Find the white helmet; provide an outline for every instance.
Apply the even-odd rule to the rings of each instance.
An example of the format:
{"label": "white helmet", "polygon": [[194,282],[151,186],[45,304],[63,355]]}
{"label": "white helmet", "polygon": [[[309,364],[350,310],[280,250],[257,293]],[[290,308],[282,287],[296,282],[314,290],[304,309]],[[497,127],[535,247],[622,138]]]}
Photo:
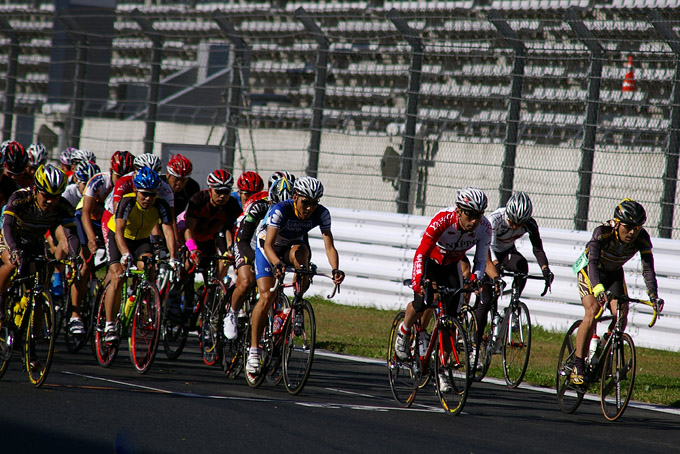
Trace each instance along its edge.
{"label": "white helmet", "polygon": [[37,142],[30,145],[27,151],[28,157],[28,166],[36,168],[46,163],[48,157],[46,147],[41,143]]}
{"label": "white helmet", "polygon": [[148,153],[144,153],[134,158],[134,162],[133,164],[136,171],[143,167],[148,167],[158,173],[160,173],[162,166],[161,160],[155,155]]}
{"label": "white helmet", "polygon": [[295,180],[293,188],[293,192],[299,195],[305,196],[312,199],[317,200],[323,196],[324,187],[318,179],[308,176],[303,176]]}
{"label": "white helmet", "polygon": [[509,220],[516,224],[521,225],[528,221],[532,215],[532,203],[529,197],[526,193],[520,191],[512,194],[506,205],[506,214]]}
{"label": "white helmet", "polygon": [[71,165],[76,166],[80,162],[87,161],[91,162],[96,163],[96,157],[92,151],[81,149],[74,149],[71,154]]}
{"label": "white helmet", "polygon": [[481,190],[471,187],[461,188],[457,193],[456,205],[463,209],[466,209],[481,213],[486,210],[488,203],[487,197]]}

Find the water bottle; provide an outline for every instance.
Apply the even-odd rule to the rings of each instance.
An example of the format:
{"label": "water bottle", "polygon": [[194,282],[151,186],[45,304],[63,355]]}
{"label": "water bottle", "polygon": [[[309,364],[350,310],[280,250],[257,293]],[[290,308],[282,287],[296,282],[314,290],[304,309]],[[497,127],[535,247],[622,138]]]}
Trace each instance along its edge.
{"label": "water bottle", "polygon": [[19,302],[15,303],[14,309],[15,325],[20,327],[29,299],[29,295],[24,295]]}
{"label": "water bottle", "polygon": [[130,295],[126,301],[124,309],[124,313],[126,318],[130,317],[134,306],[134,302],[136,298],[136,296],[134,295]]}
{"label": "water bottle", "polygon": [[282,329],[284,320],[283,315],[283,311],[279,309],[275,311],[274,316],[273,330],[273,334],[280,334]]}
{"label": "water bottle", "polygon": [[418,340],[419,352],[420,357],[421,356],[425,356],[427,352],[429,341],[429,337],[428,333],[424,330],[423,330],[419,332]]}
{"label": "water bottle", "polygon": [[593,366],[597,365],[598,359],[597,352],[599,344],[600,338],[595,332],[591,339],[589,347],[589,352],[588,356],[590,360],[590,364]]}

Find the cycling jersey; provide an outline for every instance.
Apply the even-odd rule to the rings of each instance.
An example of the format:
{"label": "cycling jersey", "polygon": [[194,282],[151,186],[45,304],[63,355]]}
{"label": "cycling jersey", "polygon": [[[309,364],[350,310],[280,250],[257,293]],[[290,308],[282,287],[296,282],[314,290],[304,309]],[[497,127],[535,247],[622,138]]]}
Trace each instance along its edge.
{"label": "cycling jersey", "polygon": [[466,251],[476,246],[474,265],[472,271],[479,280],[483,277],[486,264],[487,254],[491,240],[492,230],[490,222],[483,215],[479,224],[473,231],[465,232],[458,230],[458,216],[454,207],[449,207],[440,211],[435,215],[426,229],[420,244],[415,253],[412,274],[413,291],[419,292],[425,259],[429,258],[441,265],[447,265],[461,260],[465,255]]}
{"label": "cycling jersey", "polygon": [[[114,209],[114,205],[119,203],[124,196],[134,192],[134,188],[133,179],[135,175],[135,172],[131,172],[119,178],[116,182],[112,190],[107,197],[104,205],[106,210],[113,214]],[[166,182],[161,182],[161,185],[158,191],[158,197],[166,201],[170,207],[174,207],[174,193]]]}
{"label": "cycling jersey", "polygon": [[225,230],[231,229],[242,211],[237,201],[231,196],[224,205],[216,206],[210,203],[210,195],[209,190],[205,189],[197,193],[190,199],[186,213],[187,223],[190,218],[195,218],[197,222],[193,232],[195,242],[203,242],[215,239],[218,233]]}
{"label": "cycling jersey", "polygon": [[490,246],[492,258],[500,261],[499,255],[514,250],[516,240],[528,233],[533,248],[533,252],[540,267],[548,266],[548,261],[544,250],[537,223],[534,218],[530,218],[525,224],[513,230],[509,225],[506,213],[506,207],[498,209],[490,214],[488,219],[492,227],[492,236]]}
{"label": "cycling jersey", "polygon": [[[190,199],[197,193],[201,190],[199,183],[195,180],[193,178],[189,177],[184,187],[181,191],[174,193],[174,205],[175,213],[181,213],[186,210]],[[161,180],[165,183],[167,183],[167,175],[162,175]]]}
{"label": "cycling jersey", "polygon": [[234,251],[236,268],[247,264],[252,265],[254,261],[255,257],[256,238],[254,234],[258,226],[266,215],[269,207],[268,192],[262,191],[251,196],[246,202],[243,214],[238,218],[236,230]]}
{"label": "cycling jersey", "polygon": [[23,249],[29,245],[42,244],[45,240],[45,235],[48,231],[60,225],[64,226],[68,241],[70,254],[75,255],[79,248],[79,241],[76,232],[76,227],[73,207],[61,196],[54,207],[48,211],[42,211],[37,204],[34,191],[28,187],[17,191],[11,196],[5,208],[2,229],[3,240],[10,250]]}
{"label": "cycling jersey", "polygon": [[112,177],[110,172],[103,172],[93,176],[87,183],[83,196],[88,196],[94,198],[98,205],[103,205],[106,198],[113,188],[113,184]]}
{"label": "cycling jersey", "polygon": [[154,203],[151,207],[145,210],[136,202],[136,195],[134,193],[125,195],[119,204],[116,211],[116,215],[109,220],[108,225],[109,230],[114,233],[116,232],[116,219],[126,219],[124,235],[125,239],[136,240],[148,239],[154,226],[160,223],[167,224],[171,223],[170,208],[166,201],[159,197],[155,198]]}
{"label": "cycling jersey", "polygon": [[272,206],[267,217],[266,225],[258,231],[259,247],[263,247],[267,226],[276,227],[279,231],[273,247],[277,249],[295,244],[299,244],[304,243],[305,235],[318,225],[322,233],[331,229],[331,218],[330,213],[324,206],[320,205],[316,208],[309,219],[303,220],[298,217],[295,208],[293,199],[289,199]]}
{"label": "cycling jersey", "polygon": [[80,203],[82,198],[82,194],[80,191],[78,183],[73,183],[68,185],[62,195],[74,208],[78,209],[82,208],[82,204]]}

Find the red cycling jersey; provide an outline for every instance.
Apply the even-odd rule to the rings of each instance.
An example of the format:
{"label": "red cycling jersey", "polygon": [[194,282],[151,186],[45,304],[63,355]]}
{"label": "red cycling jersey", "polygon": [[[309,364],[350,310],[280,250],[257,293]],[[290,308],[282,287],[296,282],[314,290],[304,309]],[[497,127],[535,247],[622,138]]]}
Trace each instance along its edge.
{"label": "red cycling jersey", "polygon": [[463,232],[458,229],[458,216],[454,207],[448,207],[437,213],[430,222],[416,251],[413,264],[412,277],[413,291],[421,292],[421,281],[423,273],[423,266],[426,259],[431,259],[442,265],[446,265],[460,261],[468,250],[476,246],[474,265],[472,271],[479,280],[483,277],[486,264],[487,255],[491,239],[492,231],[490,222],[483,216],[479,224],[473,231]]}

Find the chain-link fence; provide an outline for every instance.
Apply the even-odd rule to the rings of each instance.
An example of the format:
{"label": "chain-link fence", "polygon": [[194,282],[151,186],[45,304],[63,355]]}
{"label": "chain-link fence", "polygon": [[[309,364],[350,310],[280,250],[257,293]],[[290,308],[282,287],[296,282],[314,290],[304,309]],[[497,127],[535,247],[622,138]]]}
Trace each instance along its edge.
{"label": "chain-link fence", "polygon": [[109,8],[79,6],[63,9],[38,1],[0,5],[0,89],[3,93],[3,139],[16,138],[26,144],[39,139],[56,155],[67,145],[90,149],[103,159],[117,149],[159,153],[163,144],[220,145],[223,165],[238,174],[245,169],[268,174],[278,169],[318,175],[326,187],[324,203],[330,206],[430,215],[454,201],[456,188],[471,185],[485,190],[493,207],[503,204],[513,190],[525,190],[533,197],[536,217],[542,226],[585,230],[610,217],[616,202],[625,197],[637,199],[647,208],[649,231],[656,236],[680,238],[680,214],[675,210],[680,112],[678,13],[671,2],[659,2],[660,8],[639,8],[622,1],[565,2],[543,1],[356,1],[316,2],[112,2]]}

